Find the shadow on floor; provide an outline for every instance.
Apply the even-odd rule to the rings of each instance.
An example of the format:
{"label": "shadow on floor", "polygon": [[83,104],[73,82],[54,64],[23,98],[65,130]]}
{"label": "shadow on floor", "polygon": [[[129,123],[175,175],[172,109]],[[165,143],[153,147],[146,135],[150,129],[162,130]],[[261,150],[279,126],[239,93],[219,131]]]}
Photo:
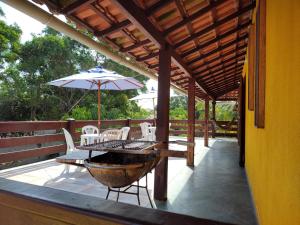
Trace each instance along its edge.
{"label": "shadow on floor", "polygon": [[[206,151],[196,147],[195,164],[196,165],[191,173],[188,177],[182,175],[183,171],[177,176],[173,180],[168,189],[168,202],[156,202],[157,208],[164,210],[220,221],[238,224],[247,225],[257,224],[249,189],[244,169],[240,168],[238,163],[239,157],[239,149],[237,143],[234,139],[222,140],[216,139],[207,151],[205,155],[200,160],[197,151]],[[190,168],[185,168],[188,176]]]}

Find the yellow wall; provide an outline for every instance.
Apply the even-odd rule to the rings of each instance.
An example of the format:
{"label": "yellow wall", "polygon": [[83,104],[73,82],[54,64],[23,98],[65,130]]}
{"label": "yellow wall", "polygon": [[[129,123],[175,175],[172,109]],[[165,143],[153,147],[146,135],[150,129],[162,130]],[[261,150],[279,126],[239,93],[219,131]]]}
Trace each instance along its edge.
{"label": "yellow wall", "polygon": [[[254,112],[248,110],[248,103],[246,103],[246,169],[258,216],[259,223],[262,225],[300,225],[300,0],[267,0],[267,47],[266,102],[265,125],[265,129],[257,129],[254,125]],[[245,65],[245,72],[247,69],[247,65]]]}

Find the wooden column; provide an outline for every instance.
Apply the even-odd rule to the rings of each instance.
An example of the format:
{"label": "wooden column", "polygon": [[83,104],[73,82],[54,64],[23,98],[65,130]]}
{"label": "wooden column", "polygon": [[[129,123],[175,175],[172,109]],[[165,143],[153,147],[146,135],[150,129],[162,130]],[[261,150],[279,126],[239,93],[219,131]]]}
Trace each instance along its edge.
{"label": "wooden column", "polygon": [[[187,138],[188,142],[193,142],[194,144],[195,128],[195,83],[194,79],[190,78],[189,80],[188,95],[188,136]],[[187,165],[190,166],[194,166],[194,146],[190,146],[190,144],[187,148]]]}
{"label": "wooden column", "polygon": [[209,124],[208,122],[209,118],[209,100],[207,97],[205,100],[205,122],[204,137],[204,146],[208,147],[208,138],[209,126],[208,128]]}
{"label": "wooden column", "polygon": [[68,118],[67,121],[68,122],[67,125],[67,129],[71,135],[74,141],[75,139],[75,119],[71,118]]}
{"label": "wooden column", "polygon": [[[212,120],[216,120],[215,112],[216,102],[214,99],[212,102]],[[215,127],[213,124],[212,129],[212,138],[215,138]]]}
{"label": "wooden column", "polygon": [[[157,141],[163,142],[162,149],[168,149],[169,131],[169,118],[170,84],[171,62],[171,57],[170,50],[168,46],[162,46],[159,53],[159,65],[158,88],[157,116],[156,129],[156,133]],[[168,171],[168,157],[163,157],[155,168],[154,191],[154,199],[164,201],[167,199],[167,183],[168,179],[167,175]]]}
{"label": "wooden column", "polygon": [[245,107],[246,109],[245,102],[246,101],[245,94],[245,78],[243,77],[242,76],[240,80],[239,95],[238,108],[239,113],[238,120],[238,140],[240,147],[240,156],[239,163],[240,167],[244,167],[245,163]]}
{"label": "wooden column", "polygon": [[212,102],[212,119],[216,119],[215,116],[215,110],[216,102],[214,99]]}

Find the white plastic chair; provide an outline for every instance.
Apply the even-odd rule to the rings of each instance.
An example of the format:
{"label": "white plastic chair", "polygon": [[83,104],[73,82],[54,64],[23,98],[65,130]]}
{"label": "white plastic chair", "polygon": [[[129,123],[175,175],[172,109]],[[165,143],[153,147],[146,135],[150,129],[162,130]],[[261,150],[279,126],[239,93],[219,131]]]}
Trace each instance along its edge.
{"label": "white plastic chair", "polygon": [[81,136],[81,140],[80,144],[81,146],[85,144],[90,144],[94,143],[95,139],[94,137],[84,137],[84,134],[91,134],[100,135],[99,129],[95,126],[91,125],[87,125],[87,126],[82,127],[82,132],[83,136]]}
{"label": "white plastic chair", "polygon": [[152,139],[152,134],[150,132],[149,127],[153,126],[150,124],[152,123],[144,122],[142,123],[140,123],[141,130],[142,134],[142,140],[146,140],[147,141],[151,139]]}
{"label": "white plastic chair", "polygon": [[[80,150],[75,147],[73,139],[70,133],[64,128],[62,128],[65,136],[67,147],[66,155],[62,156],[56,158],[56,161],[62,163],[69,163],[74,164],[83,165],[84,161],[84,160],[89,158],[89,152]],[[103,152],[92,152],[92,157],[103,154]]]}
{"label": "white plastic chair", "polygon": [[122,136],[122,131],[119,129],[108,129],[110,130],[106,130],[102,132],[101,137],[101,142],[105,141],[116,140],[120,140]]}
{"label": "white plastic chair", "polygon": [[130,127],[122,127],[121,129],[122,135],[121,136],[121,140],[127,140],[128,139],[128,135],[130,130]]}
{"label": "white plastic chair", "polygon": [[99,134],[99,129],[95,126],[91,125],[87,125],[87,126],[82,127],[82,134]]}
{"label": "white plastic chair", "polygon": [[62,128],[63,131],[65,136],[67,147],[67,153],[72,152],[77,150],[74,144],[73,139],[70,133],[64,128]]}

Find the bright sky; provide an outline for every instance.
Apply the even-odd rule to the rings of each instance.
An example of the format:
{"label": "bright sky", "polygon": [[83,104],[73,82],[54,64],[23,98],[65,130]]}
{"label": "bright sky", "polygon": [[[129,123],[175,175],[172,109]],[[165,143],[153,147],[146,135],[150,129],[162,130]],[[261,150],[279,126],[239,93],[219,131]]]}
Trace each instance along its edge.
{"label": "bright sky", "polygon": [[[23,33],[22,34],[21,40],[23,43],[31,39],[32,38],[32,34],[40,34],[41,32],[45,27],[45,25],[41,23],[29,16],[20,12],[13,8],[7,5],[2,2],[0,2],[0,6],[4,12],[5,13],[5,17],[4,19],[8,24],[12,24],[16,23],[21,28]],[[145,108],[152,108],[152,100],[144,100],[139,102],[139,105]],[[156,90],[157,90],[157,81],[153,80],[149,80],[146,85],[149,91],[153,88],[152,87]],[[47,10],[47,7],[41,7],[45,10]],[[62,17],[58,17],[62,20],[64,20],[64,18]]]}

